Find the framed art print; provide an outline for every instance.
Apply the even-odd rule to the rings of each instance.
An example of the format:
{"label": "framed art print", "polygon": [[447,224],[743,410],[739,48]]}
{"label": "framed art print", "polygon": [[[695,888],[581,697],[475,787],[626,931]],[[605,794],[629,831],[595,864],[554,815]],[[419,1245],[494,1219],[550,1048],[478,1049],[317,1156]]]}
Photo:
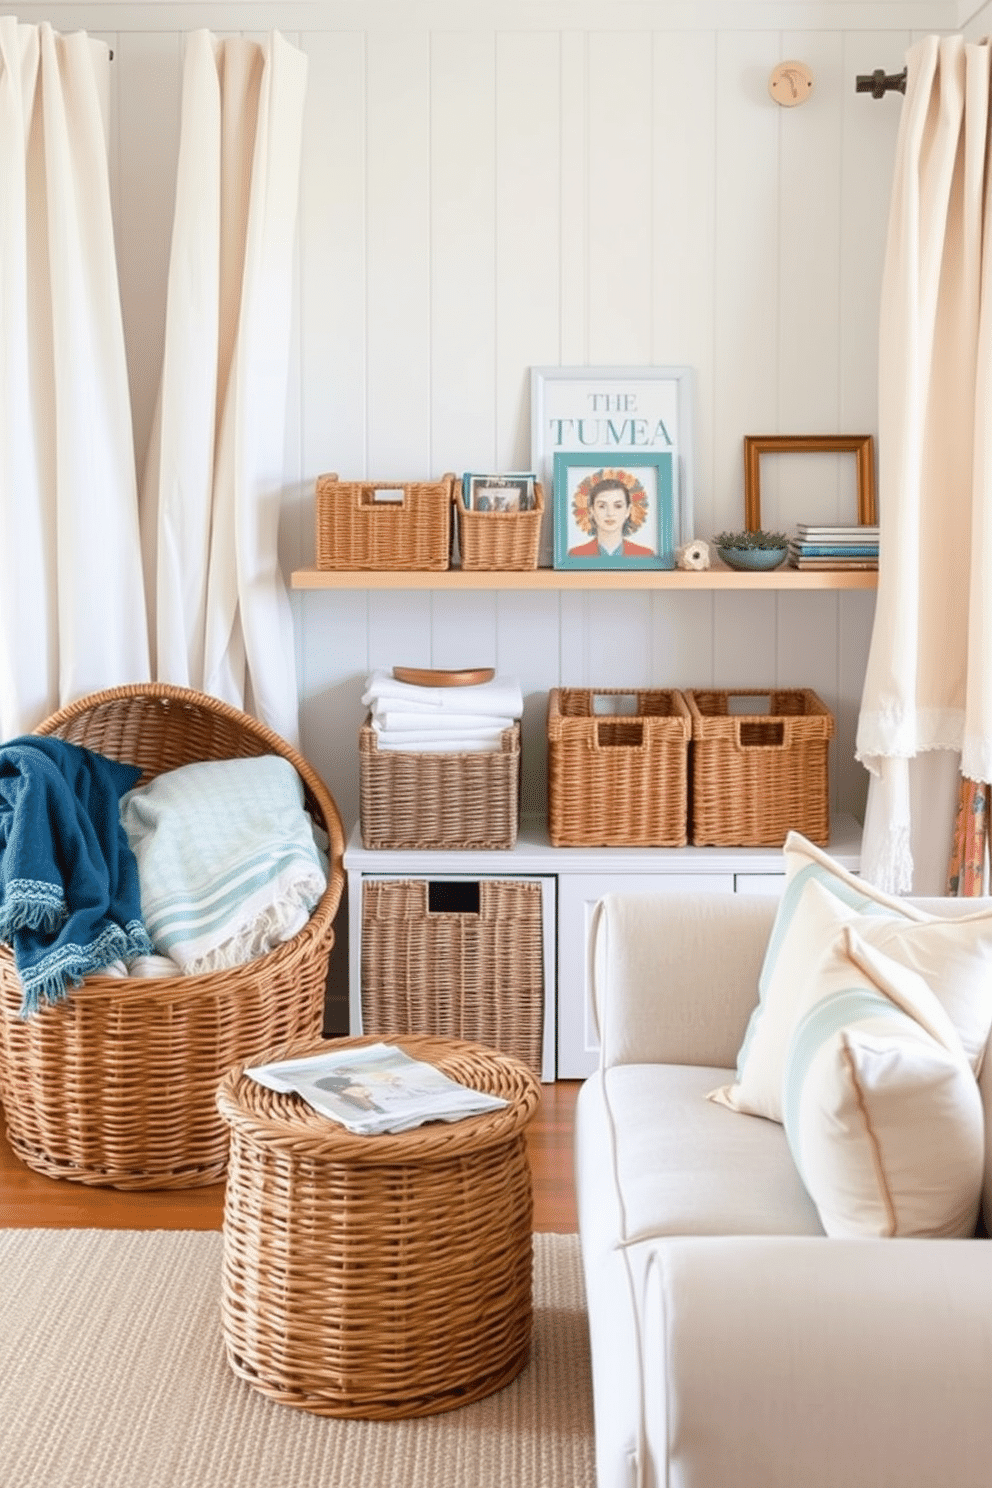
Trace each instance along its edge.
{"label": "framed art print", "polygon": [[[554,459],[557,454],[601,454],[603,464],[625,466],[635,457],[665,455],[670,457],[672,548],[693,537],[693,418],[691,369],[684,366],[640,367],[544,367],[531,367],[531,463],[546,492],[554,487]],[[560,547],[556,537],[555,554]]]}
{"label": "framed art print", "polygon": [[745,526],[747,531],[758,531],[761,527],[760,492],[760,457],[762,453],[847,453],[855,455],[857,492],[857,524],[872,526],[877,523],[877,512],[873,436],[869,434],[851,435],[775,435],[763,436],[745,435],[744,440],[745,489]]}
{"label": "framed art print", "polygon": [[669,451],[650,454],[635,454],[605,460],[601,454],[556,452],[553,459],[554,523],[554,568],[559,569],[674,569],[674,457]]}

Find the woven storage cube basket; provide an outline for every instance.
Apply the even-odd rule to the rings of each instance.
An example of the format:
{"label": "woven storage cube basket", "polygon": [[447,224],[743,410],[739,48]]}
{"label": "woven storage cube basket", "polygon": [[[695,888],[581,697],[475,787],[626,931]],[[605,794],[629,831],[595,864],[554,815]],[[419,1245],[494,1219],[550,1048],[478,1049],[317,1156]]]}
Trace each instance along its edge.
{"label": "woven storage cube basket", "polygon": [[518,722],[502,733],[499,751],[445,753],[381,750],[370,722],[359,730],[360,788],[360,816],[363,845],[369,849],[409,849],[512,848],[516,842],[519,820],[520,730]]}
{"label": "woven storage cube basket", "polygon": [[[692,840],[697,846],[780,846],[791,829],[817,843],[826,844],[830,834],[828,751],[834,732],[834,715],[811,689],[688,690],[685,696],[692,715]],[[768,712],[747,712],[747,699],[767,700]],[[744,700],[731,712],[731,698]]]}
{"label": "woven storage cube basket", "polygon": [[456,486],[455,497],[461,566],[465,570],[489,571],[537,569],[544,504],[543,491],[540,483],[535,482],[535,507],[525,511],[477,511],[466,508],[461,488]]}
{"label": "woven storage cube basket", "polygon": [[156,980],[91,977],[59,1004],[45,1005],[29,1019],[19,1017],[22,992],[10,946],[0,946],[0,1091],[11,1148],[29,1167],[47,1176],[124,1189],[183,1188],[219,1182],[227,1163],[228,1131],[214,1105],[217,1085],[228,1068],[285,1039],[320,1033],[334,918],[343,888],[343,831],[336,804],[315,771],[292,747],[260,722],[211,697],[163,683],[124,687],[90,695],[50,716],[37,730],[142,768],[142,784],[163,772],[194,762],[277,754],[290,760],[303,781],[306,810],[329,837],[329,884],[307,924],[292,940],[247,964],[221,972]]}
{"label": "woven storage cube basket", "polygon": [[[324,1416],[382,1420],[423,1416],[460,1407],[505,1386],[526,1364],[531,1344],[533,1194],[525,1131],[540,1103],[540,1084],[519,1061],[467,1041],[407,1037],[392,1042],[467,1086],[503,1097],[504,1108],[449,1123],[437,1122],[394,1134],[358,1136],[307,1106],[297,1095],[273,1093],[234,1068],[218,1088],[217,1103],[231,1130],[231,1160],[225,1200],[221,1320],[228,1363],[237,1375],[271,1398]],[[265,1060],[310,1056],[322,1050],[300,1041],[266,1055]],[[375,1041],[360,1037],[326,1043],[322,1049],[337,1053]]]}
{"label": "woven storage cube basket", "polygon": [[[346,482],[331,473],[319,476],[315,484],[316,568],[323,570],[446,570],[450,564],[451,515],[455,477],[449,473],[439,480],[420,482]],[[388,501],[376,500],[376,491],[396,492],[400,499]]]}
{"label": "woven storage cube basket", "polygon": [[[550,838],[554,846],[683,846],[687,839],[688,749],[692,718],[679,690],[557,688],[550,691],[548,707],[548,821]],[[596,699],[634,700],[635,713],[595,713]]]}
{"label": "woven storage cube basket", "polygon": [[[537,1074],[541,1073],[544,1000],[541,885],[535,882],[489,879],[431,884],[425,879],[365,880],[362,890],[361,985],[363,1031],[367,1033],[433,1035],[474,1040],[521,1059]],[[478,895],[472,909],[454,909],[460,892]]]}

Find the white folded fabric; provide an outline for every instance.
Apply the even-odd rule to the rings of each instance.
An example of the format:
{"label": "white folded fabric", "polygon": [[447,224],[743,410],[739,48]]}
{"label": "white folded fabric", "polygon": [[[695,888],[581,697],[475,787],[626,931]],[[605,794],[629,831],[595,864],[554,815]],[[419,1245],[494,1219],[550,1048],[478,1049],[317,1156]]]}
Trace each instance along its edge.
{"label": "white folded fabric", "polygon": [[383,750],[405,751],[412,753],[436,752],[451,753],[498,752],[501,747],[502,730],[493,735],[480,735],[454,738],[448,737],[441,738],[429,737],[413,742],[409,734],[384,733],[376,735],[376,747]]}
{"label": "white folded fabric", "polygon": [[443,712],[467,712],[519,719],[523,712],[522,691],[518,679],[496,675],[490,682],[465,686],[430,688],[399,682],[388,671],[376,670],[368,677],[362,701],[367,708],[387,700],[390,710]]}
{"label": "white folded fabric", "polygon": [[115,960],[92,975],[100,977],[123,978],[156,978],[175,977],[181,975],[181,969],[177,963],[168,957],[144,954],[138,956],[127,962],[121,959]]}
{"label": "white folded fabric", "polygon": [[473,727],[435,727],[425,723],[419,728],[384,729],[374,718],[371,727],[378,738],[394,739],[411,748],[422,742],[439,742],[454,748],[462,740],[472,740],[480,737],[498,740],[506,729],[516,725],[481,723]]}
{"label": "white folded fabric", "polygon": [[504,716],[473,713],[436,712],[426,715],[421,712],[383,711],[376,707],[372,709],[373,727],[391,730],[462,732],[489,731],[511,727],[515,720],[508,716]]}
{"label": "white folded fabric", "polygon": [[[129,975],[127,965],[121,958],[108,963],[92,974],[99,977],[120,978],[125,978]],[[89,979],[88,975],[84,981]]]}
{"label": "white folded fabric", "polygon": [[411,715],[418,714],[424,717],[437,717],[442,715],[442,711],[437,705],[430,702],[413,699],[398,699],[390,697],[378,699],[368,691],[363,696],[362,702],[367,702],[371,712],[389,709],[396,711],[402,711],[404,715]]}
{"label": "white folded fabric", "polygon": [[160,979],[175,977],[181,974],[181,969],[178,964],[169,957],[158,955],[144,955],[136,958],[128,964],[128,973],[131,978]]}

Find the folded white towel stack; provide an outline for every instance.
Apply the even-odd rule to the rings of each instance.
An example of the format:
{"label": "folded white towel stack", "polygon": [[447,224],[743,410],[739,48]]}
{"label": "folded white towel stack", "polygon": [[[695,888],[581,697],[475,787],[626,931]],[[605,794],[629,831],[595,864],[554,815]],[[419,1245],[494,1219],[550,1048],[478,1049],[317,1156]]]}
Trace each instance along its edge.
{"label": "folded white towel stack", "polygon": [[378,748],[417,752],[494,752],[500,750],[502,733],[523,715],[523,699],[519,680],[497,675],[490,682],[450,687],[426,687],[398,681],[389,672],[378,670],[369,675],[361,702],[369,708]]}

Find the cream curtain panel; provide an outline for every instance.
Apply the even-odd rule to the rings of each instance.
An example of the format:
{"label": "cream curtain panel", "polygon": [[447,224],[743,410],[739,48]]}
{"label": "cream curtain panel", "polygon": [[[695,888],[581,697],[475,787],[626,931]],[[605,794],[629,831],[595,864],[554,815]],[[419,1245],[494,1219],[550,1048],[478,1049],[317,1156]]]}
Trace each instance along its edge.
{"label": "cream curtain panel", "polygon": [[898,137],[881,299],[879,389],[880,503],[880,561],[876,610],[855,749],[871,774],[862,853],[862,873],[892,892],[945,893],[961,774],[975,781],[992,781],[992,239],[989,127],[990,47],[955,36],[924,38],[907,53],[907,84]]}
{"label": "cream curtain panel", "polygon": [[26,733],[57,707],[107,685],[148,680],[149,668],[130,401],[110,202],[106,128],[109,52],[103,43],[2,17],[0,25],[0,576],[0,738]]}
{"label": "cream curtain panel", "polygon": [[201,690],[254,713],[295,746],[298,741],[298,697],[292,615],[278,563],[278,526],[285,465],[284,451],[292,307],[293,266],[307,60],[275,32],[263,43],[196,32],[186,38],[180,142],[161,387],[142,485],[141,516],[151,642],[157,679]]}

